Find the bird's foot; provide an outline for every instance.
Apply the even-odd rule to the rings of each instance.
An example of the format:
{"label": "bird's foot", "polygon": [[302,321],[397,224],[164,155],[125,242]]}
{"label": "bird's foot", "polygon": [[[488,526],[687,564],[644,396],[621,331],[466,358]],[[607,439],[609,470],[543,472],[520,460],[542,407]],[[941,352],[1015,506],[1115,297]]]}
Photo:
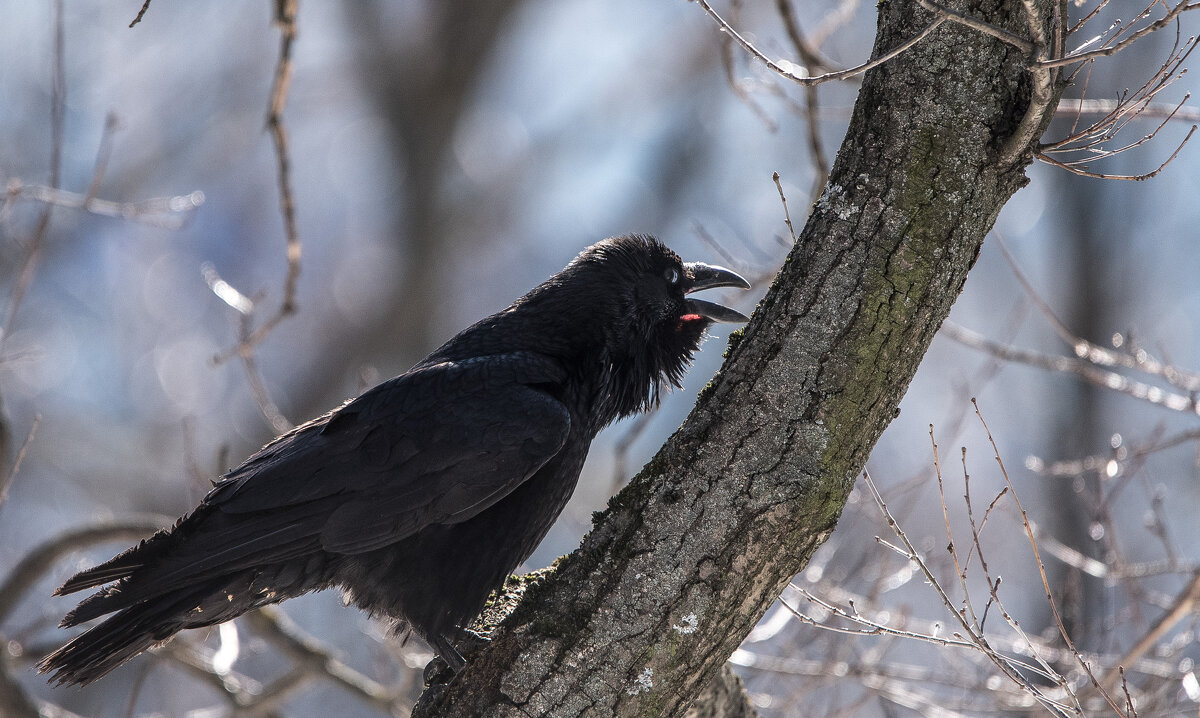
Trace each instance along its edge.
{"label": "bird's foot", "polygon": [[439,635],[432,643],[432,647],[436,650],[437,655],[424,669],[423,678],[426,686],[447,683],[467,664],[465,660],[450,640],[443,635]]}
{"label": "bird's foot", "polygon": [[426,666],[423,672],[423,682],[425,686],[429,687],[446,684],[452,679],[455,674],[446,663],[443,658],[439,656],[435,656]]}

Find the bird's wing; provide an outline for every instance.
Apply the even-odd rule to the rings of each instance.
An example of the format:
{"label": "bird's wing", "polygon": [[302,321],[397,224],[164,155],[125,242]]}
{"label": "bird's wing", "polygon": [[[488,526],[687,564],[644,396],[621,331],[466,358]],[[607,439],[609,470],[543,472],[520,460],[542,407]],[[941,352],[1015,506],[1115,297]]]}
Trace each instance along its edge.
{"label": "bird's wing", "polygon": [[204,502],[225,514],[293,512],[303,527],[292,525],[289,531],[318,536],[322,549],[340,553],[359,553],[398,541],[429,525],[465,521],[500,500],[554,457],[566,443],[571,423],[567,408],[543,389],[561,380],[560,370],[548,360],[527,354],[510,354],[425,366],[380,385],[343,407],[266,446],[214,488]]}

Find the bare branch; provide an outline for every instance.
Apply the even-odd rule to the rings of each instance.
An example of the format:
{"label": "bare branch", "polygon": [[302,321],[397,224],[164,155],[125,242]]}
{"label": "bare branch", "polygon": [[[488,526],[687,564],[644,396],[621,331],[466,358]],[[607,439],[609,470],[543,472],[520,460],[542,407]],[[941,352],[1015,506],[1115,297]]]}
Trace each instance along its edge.
{"label": "bare branch", "polygon": [[[1008,164],[1016,162],[1035,145],[1042,134],[1047,113],[1051,112],[1054,101],[1055,73],[1050,69],[1036,64],[1029,69],[1031,77],[1031,93],[1028,106],[1017,127],[1006,141],[1001,151],[1001,163]],[[1045,35],[1044,22],[1037,3],[1032,0],[1021,0],[1023,6],[1032,43],[1031,51],[1026,54],[1038,62],[1060,53],[1064,35],[1063,28],[1064,19],[1058,16],[1059,5],[1054,3],[1055,15],[1052,25],[1053,38],[1049,41]]]}
{"label": "bare branch", "polygon": [[822,69],[837,69],[834,64],[820,54],[819,44],[815,44],[806,39],[797,22],[791,0],[776,0],[776,9],[791,43],[801,61],[806,67],[810,74]]}
{"label": "bare branch", "polygon": [[[978,627],[956,609],[952,600],[942,587],[917,550],[891,513],[868,473],[864,472],[863,478],[888,526],[902,542],[903,548],[897,547],[877,538],[880,543],[893,549],[918,565],[944,606],[950,611],[966,636],[976,648],[993,662],[1009,680],[1020,687],[1047,709],[1058,715],[1064,714],[1066,706],[1044,694],[1039,687],[1030,682],[1018,669],[1013,659],[994,650],[980,632]],[[1054,677],[1054,673],[1043,662],[1043,668],[1050,671],[1046,677]],[[1021,663],[1019,667],[1027,669],[1033,668],[1029,664]],[[1055,681],[1063,686],[1061,676]]]}
{"label": "bare branch", "polygon": [[[10,201],[24,198],[48,205],[78,210],[101,216],[136,222],[169,229],[178,229],[184,226],[191,213],[198,209],[205,201],[205,194],[198,190],[185,195],[152,198],[133,202],[122,202],[100,199],[89,193],[81,194],[49,186],[26,184],[17,178],[8,182],[7,193]],[[175,217],[169,215],[184,215]]]}
{"label": "bare branch", "polygon": [[818,606],[824,611],[861,627],[849,628],[835,625],[816,619],[800,610],[784,599],[780,599],[780,603],[799,621],[823,630],[856,636],[872,636],[887,635],[924,642],[946,647],[976,648],[972,641],[958,637],[946,637],[935,635],[931,632],[922,632],[899,629],[889,626],[878,620],[869,618],[856,609],[852,612],[819,597],[805,589],[796,587],[797,591],[808,601]]}
{"label": "bare branch", "polygon": [[1000,234],[995,232],[996,241],[1007,263],[1029,298],[1049,322],[1055,332],[1072,350],[1077,358],[1099,366],[1120,366],[1159,377],[1182,390],[1190,393],[1200,391],[1200,374],[1185,371],[1159,361],[1141,349],[1131,353],[1116,351],[1096,344],[1073,333],[1041,296],[1026,275]]}
{"label": "bare branch", "polygon": [[[933,462],[942,509],[945,529],[948,543],[947,548],[953,561],[956,575],[959,580],[963,604],[973,626],[979,624],[970,596],[967,584],[967,574],[965,564],[960,561],[950,521],[948,503],[945,496],[938,446],[934,437],[933,424],[929,428],[929,433],[933,454]],[[970,552],[968,552],[967,563],[970,559]]]}
{"label": "bare branch", "polygon": [[287,273],[285,279],[284,294],[279,313],[284,316],[295,311],[296,284],[300,270],[301,248],[290,176],[290,164],[288,138],[283,119],[283,112],[290,86],[292,71],[292,49],[297,33],[298,0],[277,0],[277,11],[276,22],[280,28],[281,43],[270,101],[267,123],[274,140],[277,160],[281,210],[283,216],[287,243]]}
{"label": "bare branch", "polygon": [[[815,171],[812,196],[816,198],[827,179],[830,168],[820,137],[818,89],[814,86],[806,86],[804,90],[804,110],[810,154]],[[819,55],[817,48],[810,44],[803,34],[796,19],[790,0],[777,0],[776,7],[790,41],[805,69],[805,74],[810,76],[832,66]]]}
{"label": "bare branch", "polygon": [[[826,13],[809,38],[811,45],[817,48],[824,46],[826,40],[835,32],[849,23],[852,19],[860,4],[860,0],[839,0],[836,8]],[[837,69],[830,65],[824,64],[831,69]]]}
{"label": "bare branch", "polygon": [[[249,387],[257,406],[273,431],[277,433],[283,433],[293,428],[293,424],[287,419],[271,397],[257,364],[254,342],[250,340],[251,334],[251,323],[256,303],[220,277],[212,263],[205,263],[201,268],[202,274],[211,291],[235,312],[239,336],[239,342],[234,348],[243,365]],[[212,358],[214,364],[222,362],[222,354]]]}
{"label": "bare branch", "polygon": [[1200,8],[1200,0],[1182,0],[1174,6],[1160,19],[1134,32],[1123,40],[1099,49],[1081,52],[1078,49],[1059,58],[1051,58],[1038,60],[1035,65],[1045,68],[1060,67],[1091,59],[1110,56],[1127,48],[1140,39],[1171,24],[1184,12]]}
{"label": "bare branch", "polygon": [[[271,397],[257,363],[256,354],[251,350],[239,354],[251,393],[260,411],[274,432],[280,434],[290,431],[295,426],[283,413]],[[245,340],[249,335],[249,322],[242,316],[240,337]]]}
{"label": "bare branch", "polygon": [[1078,175],[1101,179],[1109,179],[1135,181],[1143,181],[1157,176],[1179,153],[1190,139],[1198,127],[1194,124],[1185,138],[1169,157],[1153,171],[1138,175],[1129,175],[1100,173],[1066,164],[1057,160],[1043,152],[1035,152],[1037,158]]}
{"label": "bare branch", "polygon": [[759,50],[726,21],[706,0],[695,0],[717,24],[720,30],[734,39],[743,49],[762,62],[771,70],[782,77],[803,86],[813,86],[832,81],[847,79],[864,73],[873,68],[883,64],[900,55],[929,35],[941,25],[948,18],[939,16],[914,37],[879,57],[857,66],[812,77],[802,76],[784,67],[778,62],[771,59]]}
{"label": "bare branch", "polygon": [[1144,655],[1180,621],[1193,615],[1200,600],[1200,573],[1197,573],[1177,598],[1173,606],[1160,617],[1154,624],[1109,670],[1101,680],[1101,684],[1113,691],[1119,681],[1124,684],[1123,667],[1132,665]]}
{"label": "bare branch", "polygon": [[34,700],[13,677],[8,669],[8,661],[6,656],[0,658],[0,706],[4,707],[6,716],[13,718],[41,718],[41,712]]}
{"label": "bare branch", "polygon": [[237,345],[217,355],[213,361],[219,365],[236,356],[244,358],[272,332],[276,326],[296,311],[296,289],[301,267],[302,247],[300,241],[290,174],[291,170],[288,137],[282,114],[286,103],[293,69],[292,50],[297,34],[298,0],[276,0],[276,21],[281,33],[280,48],[275,70],[266,123],[273,140],[277,164],[277,178],[280,194],[280,207],[284,224],[286,244],[286,272],[281,303],[277,311],[256,328],[243,332]]}
{"label": "bare branch", "polygon": [[780,176],[778,172],[773,172],[772,178],[779,195],[784,213],[784,219],[792,241],[794,244],[798,239],[790,215],[785,194],[781,184]]}
{"label": "bare branch", "polygon": [[85,195],[85,204],[96,196],[105,174],[112,149],[112,139],[119,124],[117,116],[110,112],[106,116],[94,166],[93,176]]}
{"label": "bare branch", "polygon": [[1072,460],[1047,462],[1036,456],[1030,456],[1026,461],[1026,468],[1042,476],[1056,478],[1070,478],[1089,472],[1093,472],[1113,478],[1125,472],[1123,465],[1129,461],[1137,461],[1158,452],[1181,444],[1200,440],[1200,430],[1193,429],[1181,432],[1162,440],[1155,440],[1130,448],[1126,453],[1115,456],[1108,454],[1100,454]]}
{"label": "bare branch", "polygon": [[1016,509],[1021,518],[1039,572],[1046,601],[1057,626],[1059,634],[1067,648],[1071,651],[1080,667],[1116,714],[1124,718],[1126,715],[1099,682],[1088,662],[1076,647],[1066,628],[1050,587],[1038,545],[1027,515],[1017,495],[1006,469],[995,441],[976,401],[971,399],[977,416],[993,449],[994,457],[1009,490]]}
{"label": "bare branch", "polygon": [[132,28],[141,21],[148,10],[152,0],[144,0],[144,2],[136,16],[128,27]]}
{"label": "bare branch", "polygon": [[[1056,110],[1056,114],[1061,116],[1074,115],[1111,115],[1122,106],[1119,101],[1073,98],[1062,98]],[[1139,116],[1148,119],[1160,119],[1165,118],[1177,121],[1194,122],[1200,122],[1200,108],[1194,107],[1186,107],[1164,103],[1146,104],[1139,112]]]}
{"label": "bare branch", "polygon": [[1107,6],[1110,0],[1100,0],[1100,2],[1085,16],[1078,21],[1075,25],[1068,29],[1068,35],[1073,34],[1082,28],[1086,24],[1095,17]]}
{"label": "bare branch", "polygon": [[[1195,48],[1200,38],[1193,38],[1181,47],[1182,39],[1177,28],[1175,42],[1165,61],[1134,92],[1124,91],[1111,106],[1110,110],[1085,129],[1076,132],[1075,125],[1067,136],[1055,142],[1043,144],[1040,149],[1045,152],[1084,153],[1087,161],[1112,155],[1103,149],[1099,145],[1110,140],[1133,120],[1143,116],[1148,117],[1147,110],[1156,96],[1182,76],[1186,71],[1182,64]],[[1175,117],[1188,98],[1186,94],[1173,112],[1163,113],[1168,117]],[[1142,141],[1150,140],[1159,130],[1155,130]],[[1086,77],[1090,78],[1091,62],[1083,66],[1089,69]],[[1087,95],[1087,83],[1085,79],[1083,97]]]}
{"label": "bare branch", "polygon": [[1072,373],[1091,383],[1171,410],[1192,413],[1200,413],[1195,397],[1169,392],[1158,387],[1134,380],[1117,373],[1099,368],[1085,360],[1072,357],[1055,356],[1014,348],[988,339],[977,333],[947,321],[942,325],[942,331],[947,337],[964,345],[984,351],[1000,359],[1039,367],[1053,371]]}
{"label": "bare branch", "polygon": [[12,466],[9,470],[0,480],[0,507],[4,504],[10,487],[20,468],[24,458],[33,440],[41,420],[41,414],[35,416],[28,432],[14,459]]}
{"label": "bare branch", "polygon": [[925,9],[949,20],[1000,40],[1020,50],[1027,55],[1032,55],[1034,51],[1034,44],[1027,39],[1009,31],[978,19],[974,17],[945,6],[931,0],[917,0],[918,4]]}
{"label": "bare branch", "polygon": [[[50,117],[51,155],[49,171],[49,185],[55,189],[60,185],[64,132],[64,124],[66,101],[66,80],[64,54],[65,39],[62,0],[55,0],[53,7],[53,45],[50,102]],[[0,331],[0,355],[3,355],[4,344],[11,335],[20,306],[36,271],[49,228],[53,205],[46,204],[29,241],[18,277],[12,288],[6,321]],[[8,196],[12,197],[11,187]]]}
{"label": "bare branch", "polygon": [[778,124],[755,98],[748,88],[746,83],[738,79],[735,68],[735,60],[732,40],[726,35],[721,38],[720,47],[721,64],[724,71],[726,82],[737,98],[747,105],[756,116],[762,121],[768,132],[775,133],[778,129]]}
{"label": "bare branch", "polygon": [[[272,715],[272,705],[257,703],[265,692],[260,683],[234,671],[221,675],[213,670],[211,655],[195,642],[188,633],[176,637],[165,645],[150,654],[157,658],[169,660],[172,666],[180,667],[190,676],[215,690],[233,709],[230,714],[241,718],[252,718],[256,716]],[[286,676],[278,680],[282,682],[287,680]]]}

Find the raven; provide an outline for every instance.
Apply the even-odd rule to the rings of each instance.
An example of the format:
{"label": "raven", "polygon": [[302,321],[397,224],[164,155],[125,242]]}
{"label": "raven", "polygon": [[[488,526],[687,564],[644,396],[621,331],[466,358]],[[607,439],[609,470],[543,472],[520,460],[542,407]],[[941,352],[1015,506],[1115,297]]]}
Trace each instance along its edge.
{"label": "raven", "polygon": [[103,586],[62,619],[63,628],[116,612],[45,658],[38,666],[58,683],[87,684],[183,629],[216,625],[258,607],[339,585],[360,608],[397,619],[428,641],[453,670],[464,666],[453,642],[482,608],[488,596],[538,545],[572,494],[593,437],[614,420],[652,407],[665,385],[678,385],[707,328],[714,322],[745,322],[747,318],[734,310],[686,295],[706,288],[751,285],[730,269],[686,262],[652,236],[630,235],[607,239],[585,249],[562,270],[505,309],[462,331],[410,370],[273,440],[222,478],[190,514],[119,555],[64,582],[55,595]]}

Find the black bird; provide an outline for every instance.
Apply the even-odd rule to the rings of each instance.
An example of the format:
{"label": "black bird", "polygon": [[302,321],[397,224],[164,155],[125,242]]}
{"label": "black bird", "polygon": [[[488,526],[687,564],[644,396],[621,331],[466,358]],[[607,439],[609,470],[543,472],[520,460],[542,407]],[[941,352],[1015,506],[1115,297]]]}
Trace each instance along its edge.
{"label": "black bird", "polygon": [[255,608],[320,589],[341,585],[362,609],[401,620],[428,641],[455,671],[464,663],[452,643],[509,573],[535,549],[572,494],[592,439],[608,423],[654,405],[664,385],[678,385],[694,351],[712,322],[746,322],[746,317],[730,308],[685,296],[703,288],[750,285],[730,269],[685,262],[652,236],[632,235],[605,240],[584,250],[568,266],[505,309],[464,330],[410,370],[275,439],[223,477],[191,514],[105,563],[75,575],[55,592],[60,595],[109,584],[82,602],[61,621],[64,628],[116,612],[44,659],[38,667],[59,683],[87,684],[183,629],[219,624]]}

